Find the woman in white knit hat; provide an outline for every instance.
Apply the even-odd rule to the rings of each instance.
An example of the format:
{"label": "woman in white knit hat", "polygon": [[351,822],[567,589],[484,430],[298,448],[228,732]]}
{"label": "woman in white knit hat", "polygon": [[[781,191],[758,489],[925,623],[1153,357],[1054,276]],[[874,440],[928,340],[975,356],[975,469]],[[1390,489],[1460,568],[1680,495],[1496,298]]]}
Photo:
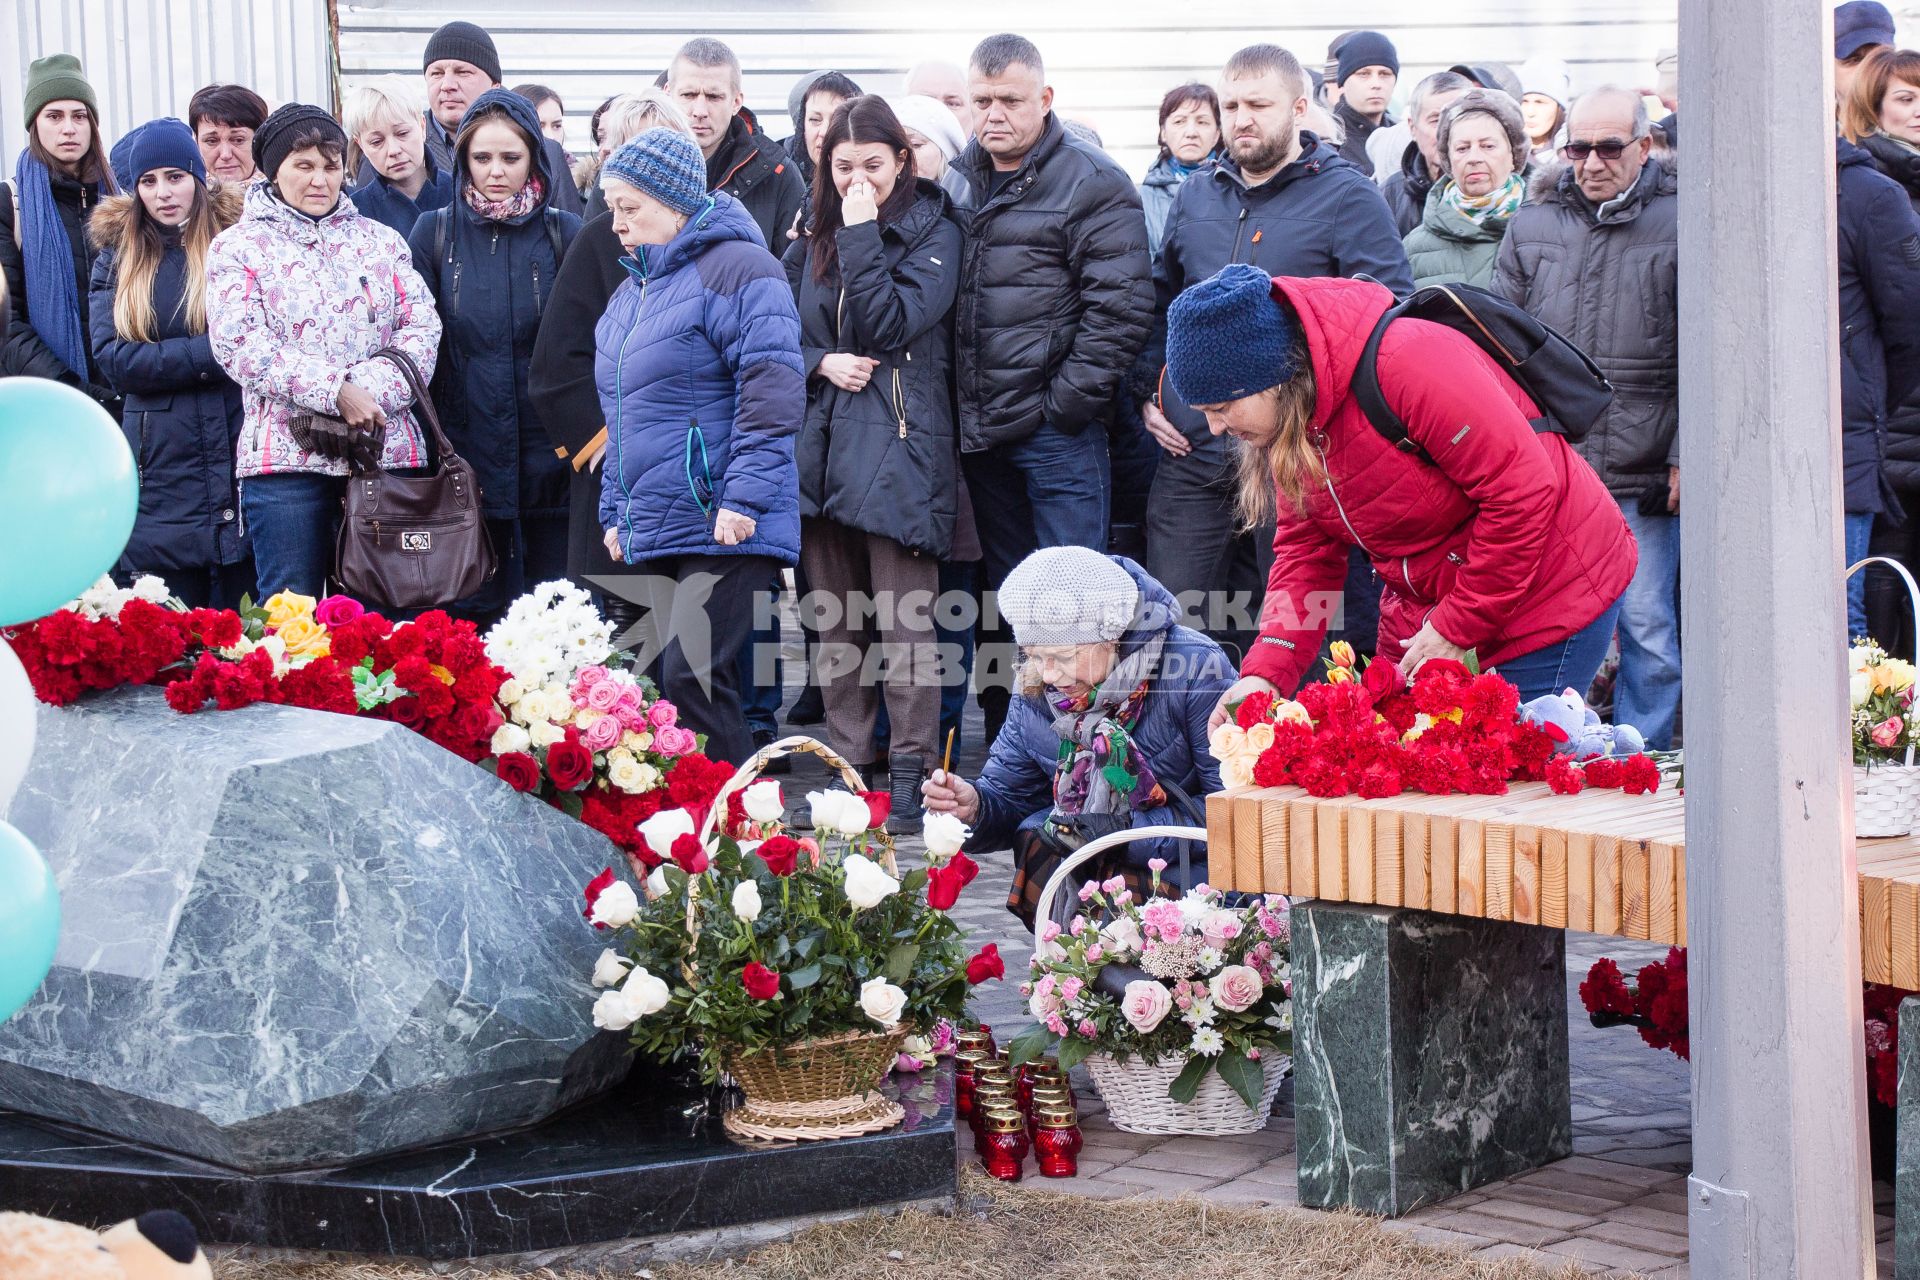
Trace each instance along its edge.
{"label": "woman in white knit hat", "polygon": [[888,102],[905,131],[913,151],[916,174],[935,182],[943,181],[952,162],[965,147],[967,140],[951,110],[938,100],[925,95],[903,94],[890,96]]}
{"label": "woman in white knit hat", "polygon": [[[1040,549],[1012,569],[998,593],[997,604],[1021,650],[1018,693],[979,777],[970,782],[937,769],[922,790],[928,811],[952,813],[974,827],[969,849],[1015,849],[1015,870],[1007,906],[1031,928],[1039,891],[1061,858],[1084,840],[1128,827],[1194,820],[1192,807],[1179,802],[1220,789],[1219,771],[1208,750],[1208,721],[1212,708],[1236,677],[1231,663],[1215,641],[1177,622],[1182,610],[1172,594],[1132,561],[1076,546]],[[1140,841],[1084,869],[1095,878],[1125,875],[1143,895],[1148,859],[1169,855],[1159,842]]]}

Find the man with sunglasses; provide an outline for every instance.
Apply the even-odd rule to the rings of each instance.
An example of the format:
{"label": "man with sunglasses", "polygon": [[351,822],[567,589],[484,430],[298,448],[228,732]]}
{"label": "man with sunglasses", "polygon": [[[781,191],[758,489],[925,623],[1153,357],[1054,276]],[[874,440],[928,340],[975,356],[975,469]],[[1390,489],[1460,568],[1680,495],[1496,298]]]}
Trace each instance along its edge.
{"label": "man with sunglasses", "polygon": [[1618,501],[1641,549],[1636,575],[1622,599],[1618,626],[1621,663],[1614,710],[1616,722],[1638,726],[1652,747],[1669,748],[1680,699],[1680,652],[1677,612],[1679,537],[1677,270],[1678,182],[1670,162],[1651,158],[1651,125],[1643,98],[1629,91],[1610,86],[1590,91],[1571,106],[1561,164],[1538,173],[1533,183],[1532,201],[1514,215],[1498,255],[1493,288],[1589,352],[1616,387],[1614,403],[1576,446]]}

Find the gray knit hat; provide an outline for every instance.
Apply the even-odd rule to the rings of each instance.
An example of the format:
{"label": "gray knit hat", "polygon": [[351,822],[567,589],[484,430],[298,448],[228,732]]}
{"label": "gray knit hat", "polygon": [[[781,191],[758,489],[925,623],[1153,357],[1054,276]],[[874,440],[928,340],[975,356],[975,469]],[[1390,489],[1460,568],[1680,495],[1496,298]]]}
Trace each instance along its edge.
{"label": "gray knit hat", "polygon": [[671,209],[691,217],[707,205],[706,166],[700,150],[690,137],[672,128],[651,127],[611,155],[601,169],[602,179],[614,178],[648,194]]}
{"label": "gray knit hat", "polygon": [[1132,624],[1140,603],[1140,590],[1131,575],[1113,558],[1085,547],[1063,546],[1038,550],[1017,564],[997,593],[998,610],[1013,629],[1016,642],[1022,646],[1068,646],[1117,641]]}

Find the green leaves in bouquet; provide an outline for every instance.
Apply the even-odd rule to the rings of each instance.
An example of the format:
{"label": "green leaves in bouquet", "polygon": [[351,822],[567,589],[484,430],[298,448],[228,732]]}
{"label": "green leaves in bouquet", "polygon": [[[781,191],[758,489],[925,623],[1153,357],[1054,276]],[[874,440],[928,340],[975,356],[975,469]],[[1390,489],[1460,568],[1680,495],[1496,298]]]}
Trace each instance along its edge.
{"label": "green leaves in bouquet", "polygon": [[265,636],[268,623],[268,614],[265,608],[253,601],[250,594],[243,594],[235,611],[242,620],[244,636],[248,639],[257,642]]}
{"label": "green leaves in bouquet", "polygon": [[886,980],[897,985],[906,983],[912,975],[914,964],[922,949],[917,943],[903,942],[893,947],[888,953],[881,972]]}
{"label": "green leaves in bouquet", "polygon": [[1008,1044],[1008,1051],[1011,1063],[1015,1067],[1039,1061],[1058,1039],[1044,1025],[1036,1023],[1026,1028],[1011,1039]]}
{"label": "green leaves in bouquet", "polygon": [[370,655],[352,668],[352,678],[357,706],[363,712],[388,704],[408,695],[407,691],[396,684],[392,670],[375,674],[373,660]]}
{"label": "green leaves in bouquet", "polygon": [[1264,1073],[1259,1063],[1249,1059],[1230,1046],[1218,1056],[1217,1069],[1224,1082],[1251,1108],[1258,1108],[1264,1085]]}
{"label": "green leaves in bouquet", "polygon": [[1213,1058],[1197,1054],[1191,1057],[1184,1068],[1168,1087],[1168,1095],[1173,1101],[1184,1104],[1192,1102],[1203,1079],[1214,1064]]}

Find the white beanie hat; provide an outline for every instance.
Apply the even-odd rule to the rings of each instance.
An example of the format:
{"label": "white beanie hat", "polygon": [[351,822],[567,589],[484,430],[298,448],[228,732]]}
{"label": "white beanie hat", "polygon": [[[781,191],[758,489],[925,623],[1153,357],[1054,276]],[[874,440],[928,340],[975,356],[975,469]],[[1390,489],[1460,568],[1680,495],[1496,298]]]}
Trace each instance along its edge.
{"label": "white beanie hat", "polygon": [[965,147],[967,139],[952,111],[941,101],[926,95],[899,95],[887,99],[902,127],[921,135],[940,149],[948,162],[952,162]]}
{"label": "white beanie hat", "polygon": [[1564,108],[1571,103],[1570,87],[1571,77],[1568,64],[1561,60],[1549,57],[1538,56],[1529,59],[1518,69],[1523,93],[1537,93],[1552,99]]}
{"label": "white beanie hat", "polygon": [[997,593],[998,610],[1013,629],[1016,642],[1022,646],[1067,646],[1117,641],[1134,621],[1140,602],[1140,591],[1132,576],[1111,557],[1085,547],[1061,546],[1038,550],[1014,567]]}

